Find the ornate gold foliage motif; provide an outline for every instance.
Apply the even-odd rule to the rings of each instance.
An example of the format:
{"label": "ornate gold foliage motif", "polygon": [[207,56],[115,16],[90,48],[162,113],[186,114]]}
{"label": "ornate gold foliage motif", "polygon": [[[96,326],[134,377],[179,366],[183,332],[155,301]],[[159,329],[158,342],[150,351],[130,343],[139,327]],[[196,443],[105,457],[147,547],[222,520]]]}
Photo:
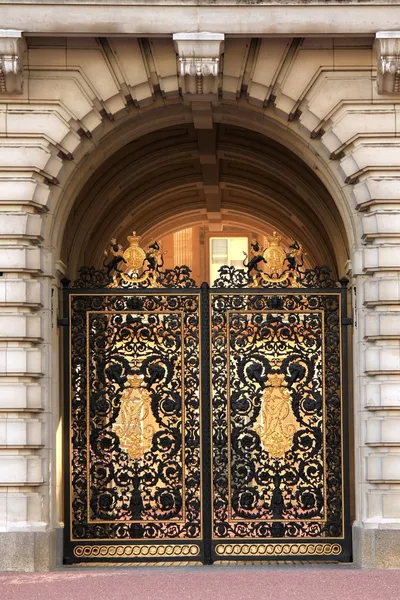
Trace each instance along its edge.
{"label": "ornate gold foliage motif", "polygon": [[219,541],[243,538],[253,539],[255,543],[263,538],[304,538],[335,539],[343,537],[342,468],[340,429],[341,416],[340,359],[340,293],[321,295],[284,292],[280,296],[249,291],[245,293],[212,291],[211,306],[212,340],[212,369],[213,489],[213,532],[216,546]]}
{"label": "ornate gold foliage motif", "polygon": [[340,544],[313,543],[281,544],[236,544],[218,544],[216,547],[216,554],[222,556],[282,556],[286,557],[295,556],[327,556],[332,555],[337,556],[341,554],[342,548]]}
{"label": "ornate gold foliage motif", "polygon": [[201,539],[201,432],[199,403],[200,383],[199,294],[130,293],[116,294],[110,289],[103,294],[75,294],[70,297],[70,309],[72,317],[71,343],[71,458],[70,527],[71,541],[121,542],[186,540],[190,542]]}
{"label": "ornate gold foliage motif", "polygon": [[121,448],[133,459],[138,459],[144,456],[145,452],[150,451],[153,435],[158,427],[150,409],[151,396],[148,390],[143,387],[143,378],[136,374],[127,376],[127,384],[121,396],[121,405],[119,414],[113,426],[113,430],[119,438]]}
{"label": "ornate gold foliage motif", "polygon": [[141,545],[128,544],[126,545],[79,545],[74,547],[73,553],[78,558],[86,557],[87,558],[104,558],[147,557],[170,557],[181,556],[192,557],[200,555],[200,547],[194,544],[186,545],[171,544]]}
{"label": "ornate gold foliage motif", "polygon": [[258,423],[255,427],[255,431],[259,434],[263,447],[272,457],[277,458],[283,457],[286,452],[290,450],[293,442],[293,436],[300,428],[299,424],[296,419],[291,406],[291,395],[289,390],[286,386],[284,373],[272,373],[268,375],[269,387],[264,389],[262,397],[262,403]]}

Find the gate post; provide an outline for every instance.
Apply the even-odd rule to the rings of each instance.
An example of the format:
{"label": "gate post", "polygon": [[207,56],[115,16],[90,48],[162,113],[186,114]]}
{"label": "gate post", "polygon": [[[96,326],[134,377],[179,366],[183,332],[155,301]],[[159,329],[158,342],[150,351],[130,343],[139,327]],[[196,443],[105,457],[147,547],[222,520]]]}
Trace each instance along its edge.
{"label": "gate post", "polygon": [[208,283],[203,282],[201,286],[201,305],[200,309],[201,319],[201,363],[200,367],[202,375],[200,400],[201,406],[202,442],[202,460],[203,464],[202,473],[202,495],[204,555],[203,564],[212,564],[211,553],[212,521],[212,513],[211,509],[212,497],[211,440],[211,427],[210,422],[211,416],[210,409],[211,401],[210,378],[211,374],[210,367],[210,300],[209,287]]}

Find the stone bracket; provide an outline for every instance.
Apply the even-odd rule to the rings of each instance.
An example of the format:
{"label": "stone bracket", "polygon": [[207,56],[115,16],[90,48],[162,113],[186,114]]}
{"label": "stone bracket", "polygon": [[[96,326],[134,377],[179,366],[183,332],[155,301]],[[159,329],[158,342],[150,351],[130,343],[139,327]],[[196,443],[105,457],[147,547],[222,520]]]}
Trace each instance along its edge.
{"label": "stone bracket", "polygon": [[22,66],[22,55],[26,48],[24,40],[22,36],[22,32],[17,30],[0,30],[0,93],[22,93],[22,76],[21,72]]}
{"label": "stone bracket", "polygon": [[384,31],[376,33],[376,38],[377,58],[378,62],[377,67],[377,85],[379,94],[387,94],[400,93],[400,31]]}
{"label": "stone bracket", "polygon": [[212,94],[217,96],[218,92],[218,79],[220,67],[220,57],[224,48],[224,34],[220,33],[214,33],[201,32],[197,33],[178,33],[173,35],[174,46],[178,56],[180,85],[183,96],[192,95]]}

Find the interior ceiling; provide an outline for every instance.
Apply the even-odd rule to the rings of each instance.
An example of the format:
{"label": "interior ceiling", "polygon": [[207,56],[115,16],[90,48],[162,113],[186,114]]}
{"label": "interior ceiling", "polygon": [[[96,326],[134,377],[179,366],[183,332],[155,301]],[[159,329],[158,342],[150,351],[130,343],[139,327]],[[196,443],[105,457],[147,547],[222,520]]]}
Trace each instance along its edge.
{"label": "interior ceiling", "polygon": [[148,238],[154,231],[162,235],[190,225],[221,221],[232,226],[249,226],[263,233],[275,228],[290,238],[298,240],[306,249],[310,262],[329,265],[339,275],[347,257],[343,224],[338,211],[331,197],[314,172],[293,153],[275,141],[255,132],[232,125],[215,124],[212,130],[196,130],[191,123],[155,131],[126,145],[108,159],[89,179],[81,191],[70,214],[65,231],[63,257],[71,277],[81,265],[99,265],[111,237],[116,237],[124,245],[127,236],[134,230]]}

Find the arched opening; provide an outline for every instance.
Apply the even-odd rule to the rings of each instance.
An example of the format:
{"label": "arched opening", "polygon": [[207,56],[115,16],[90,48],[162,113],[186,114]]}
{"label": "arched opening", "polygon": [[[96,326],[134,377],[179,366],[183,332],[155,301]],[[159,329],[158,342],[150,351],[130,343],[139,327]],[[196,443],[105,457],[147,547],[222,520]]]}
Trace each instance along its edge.
{"label": "arched opening", "polygon": [[[270,235],[277,230],[286,248],[295,239],[305,249],[307,266],[326,265],[331,269],[333,280],[343,275],[348,257],[350,233],[345,225],[338,205],[312,168],[285,145],[257,131],[230,123],[218,122],[212,130],[197,130],[190,124],[177,124],[173,126],[157,128],[122,145],[94,169],[86,171],[86,175],[66,220],[59,256],[67,268],[66,274],[73,280],[82,265],[101,268],[110,239],[115,238],[125,247],[127,237],[134,231],[142,236],[143,246],[157,238],[168,253],[165,259],[168,267],[184,263],[191,267],[198,285],[203,281],[212,282],[219,263],[239,266],[252,238],[256,236],[262,245],[266,244]],[[283,394],[282,373],[275,372],[274,386]],[[271,505],[279,495],[279,481],[275,477]],[[132,380],[133,395],[138,398],[140,383]],[[275,358],[275,370],[286,364],[282,358]],[[330,552],[338,554],[340,545],[329,544]],[[135,514],[139,520],[143,504],[141,500]],[[298,428],[292,413],[290,426]],[[311,526],[301,535],[313,535]],[[337,530],[333,527],[332,539],[338,537]],[[347,549],[342,555],[348,560],[349,554]],[[275,526],[275,538],[281,535]],[[318,365],[320,374],[325,371]],[[304,367],[299,363],[298,372]]]}
{"label": "arched opening", "polygon": [[[335,276],[342,275],[348,256],[347,236],[339,211],[326,188],[312,170],[291,151],[281,144],[259,133],[233,125],[219,124],[212,130],[195,130],[192,125],[180,125],[156,130],[126,144],[104,161],[87,179],[76,198],[65,227],[61,258],[67,266],[69,275],[73,276],[81,265],[101,265],[104,251],[112,237],[116,237],[123,242],[133,230],[142,236],[145,243],[156,237],[166,238],[182,230],[193,229],[192,236],[202,245],[206,236],[213,232],[221,236],[221,232],[267,235],[277,229],[285,240],[296,239],[305,248],[308,263],[328,265]],[[196,267],[199,276],[207,278],[205,269]],[[207,262],[207,252],[200,260]]]}

